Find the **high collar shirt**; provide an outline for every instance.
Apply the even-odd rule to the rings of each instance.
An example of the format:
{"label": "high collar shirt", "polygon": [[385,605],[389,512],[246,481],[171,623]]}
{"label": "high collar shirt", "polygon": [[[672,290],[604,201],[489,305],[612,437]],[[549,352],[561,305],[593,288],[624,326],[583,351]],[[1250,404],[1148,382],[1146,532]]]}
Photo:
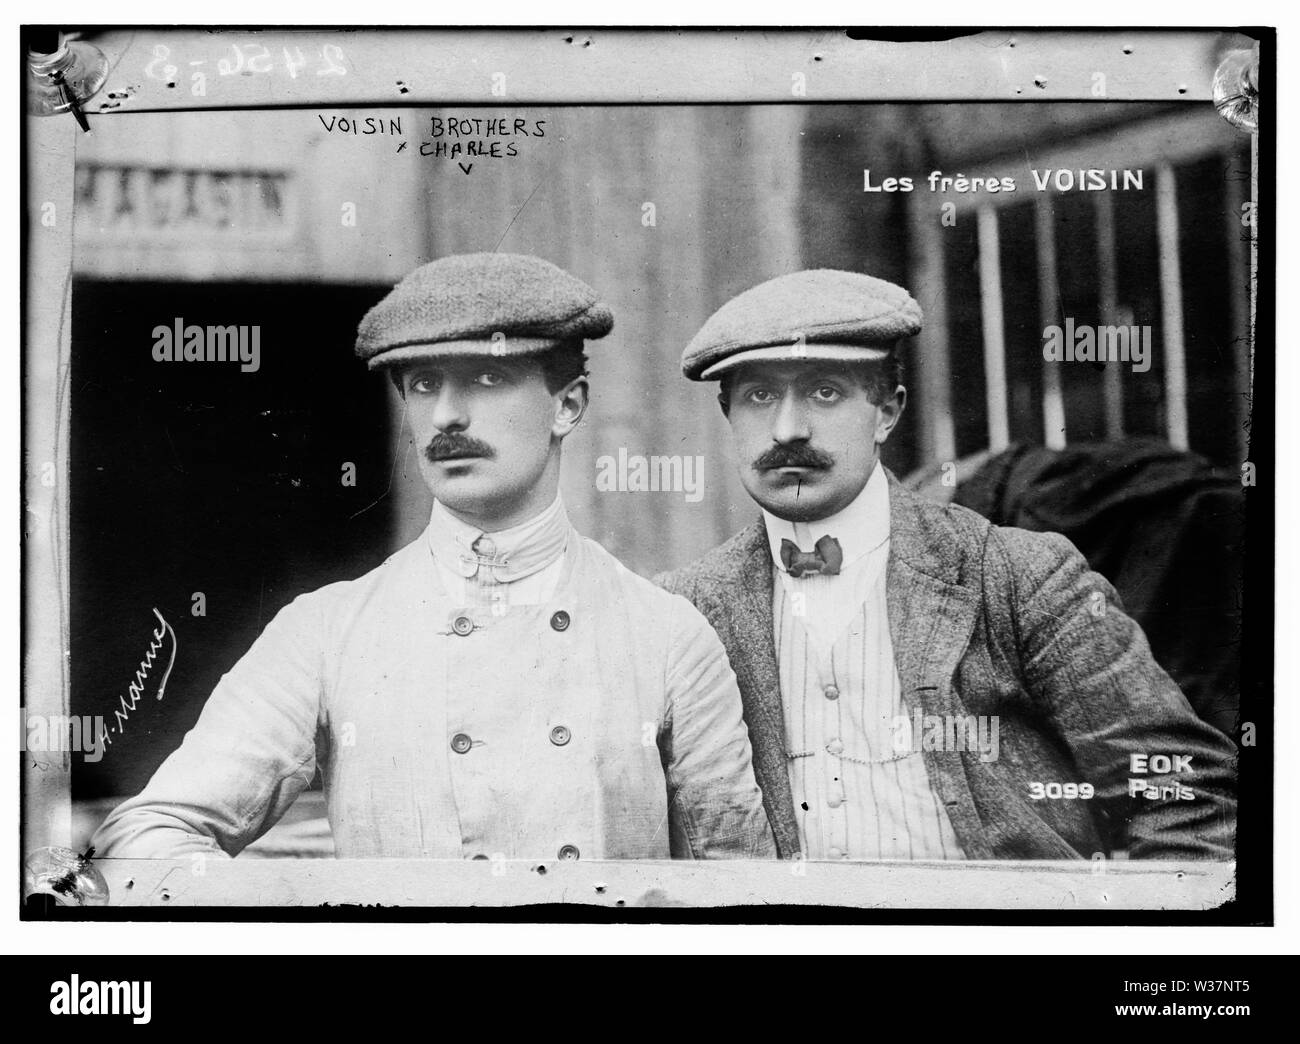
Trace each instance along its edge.
{"label": "high collar shirt", "polygon": [[444,588],[455,602],[487,608],[499,615],[505,606],[537,605],[552,596],[560,577],[562,556],[573,531],[561,499],[558,494],[550,506],[533,518],[504,530],[487,533],[461,520],[438,501],[434,502],[426,538]]}

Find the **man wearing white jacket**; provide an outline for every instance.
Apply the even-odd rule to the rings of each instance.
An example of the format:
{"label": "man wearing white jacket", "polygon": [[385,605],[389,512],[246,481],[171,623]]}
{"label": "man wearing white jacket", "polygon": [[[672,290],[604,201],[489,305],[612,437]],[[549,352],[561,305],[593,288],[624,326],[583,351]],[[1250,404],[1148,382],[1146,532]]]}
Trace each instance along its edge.
{"label": "man wearing white jacket", "polygon": [[197,724],[141,793],[112,812],[91,843],[106,857],[171,857],[193,852],[236,854],[276,822],[320,768],[338,857],[610,859],[774,857],[775,847],[754,776],[737,685],[720,640],[693,605],[637,576],[571,527],[557,492],[562,444],[586,412],[588,390],[582,342],[608,333],[613,318],[588,286],[540,258],[480,253],[443,258],[410,274],[362,320],[356,349],[372,368],[386,368],[403,395],[435,506],[426,532],[367,575],[303,595],[282,610],[213,692]]}

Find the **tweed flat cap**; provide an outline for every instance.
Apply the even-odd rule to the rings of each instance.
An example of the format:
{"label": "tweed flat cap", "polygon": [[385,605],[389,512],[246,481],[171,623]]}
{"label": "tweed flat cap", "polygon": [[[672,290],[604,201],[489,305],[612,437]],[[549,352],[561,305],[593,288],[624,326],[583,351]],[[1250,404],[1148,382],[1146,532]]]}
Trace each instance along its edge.
{"label": "tweed flat cap", "polygon": [[693,380],[716,379],[727,370],[749,361],[809,359],[844,361],[880,359],[892,352],[899,339],[919,333],[922,321],[921,308],[903,288],[865,274],[819,268],[776,277],[736,296],[713,314],[687,346],[680,361],[684,375]]}
{"label": "tweed flat cap", "polygon": [[564,341],[594,339],[606,335],[613,327],[613,316],[588,285],[549,262],[530,255],[481,253],[443,257],[414,270],[366,314],[359,326],[355,352],[373,368],[415,359],[459,355],[522,355],[543,352]]}

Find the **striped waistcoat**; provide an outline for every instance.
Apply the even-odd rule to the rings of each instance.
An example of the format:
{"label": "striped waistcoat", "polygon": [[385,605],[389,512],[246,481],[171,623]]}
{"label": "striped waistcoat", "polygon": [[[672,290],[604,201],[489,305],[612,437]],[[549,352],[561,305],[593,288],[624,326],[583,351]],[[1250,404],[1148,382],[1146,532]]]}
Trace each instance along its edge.
{"label": "striped waistcoat", "polygon": [[[866,580],[866,599],[830,647],[814,639],[806,628],[796,580],[792,595],[778,572],[773,576],[773,625],[792,793],[802,852],[810,859],[962,859],[964,852],[930,783],[920,748],[913,749],[910,730],[898,728],[908,714],[902,699],[887,619],[882,554],[879,562],[860,563],[875,574]],[[834,582],[847,584],[852,578],[843,575]]]}

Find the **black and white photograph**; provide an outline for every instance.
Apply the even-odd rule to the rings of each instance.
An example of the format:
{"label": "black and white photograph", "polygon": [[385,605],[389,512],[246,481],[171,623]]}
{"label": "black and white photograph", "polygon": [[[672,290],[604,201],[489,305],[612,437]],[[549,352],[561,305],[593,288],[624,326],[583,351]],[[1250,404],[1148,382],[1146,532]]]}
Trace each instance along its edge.
{"label": "black and white photograph", "polygon": [[1271,31],[1179,28],[900,30],[29,26],[23,30],[23,144],[21,873],[23,919],[378,919],[393,910],[430,920],[664,920],[1026,923],[1227,925],[1268,922],[1273,900],[1274,301],[1272,250]]}

